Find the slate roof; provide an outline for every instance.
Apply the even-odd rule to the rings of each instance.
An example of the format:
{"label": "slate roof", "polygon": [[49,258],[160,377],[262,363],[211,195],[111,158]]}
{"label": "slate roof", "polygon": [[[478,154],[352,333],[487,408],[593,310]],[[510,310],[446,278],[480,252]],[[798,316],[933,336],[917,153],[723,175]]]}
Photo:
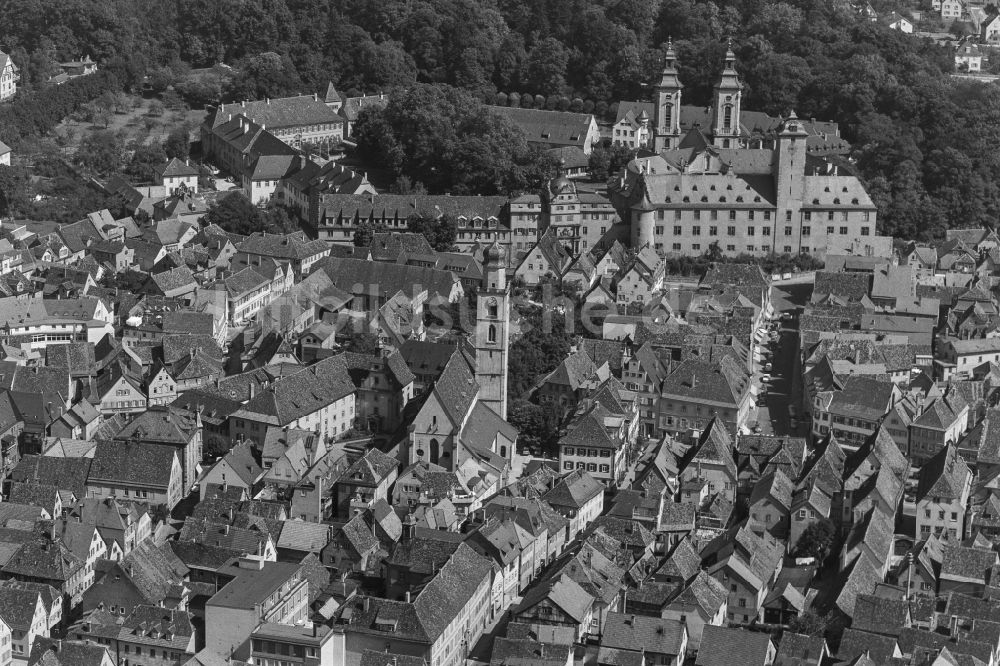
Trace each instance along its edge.
{"label": "slate roof", "polygon": [[696,662],[697,666],[730,666],[734,664],[757,665],[764,666],[767,662],[768,651],[771,645],[770,636],[765,633],[752,632],[747,630],[723,627],[706,624],[703,630],[701,646]]}

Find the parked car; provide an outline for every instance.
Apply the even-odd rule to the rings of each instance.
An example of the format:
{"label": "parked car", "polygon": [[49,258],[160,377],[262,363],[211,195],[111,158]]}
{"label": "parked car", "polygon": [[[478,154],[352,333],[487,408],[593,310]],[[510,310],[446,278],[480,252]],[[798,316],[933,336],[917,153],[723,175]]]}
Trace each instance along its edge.
{"label": "parked car", "polygon": [[765,384],[767,384],[773,381],[773,377],[769,374],[762,374],[760,378],[761,382]]}
{"label": "parked car", "polygon": [[772,370],[772,364],[771,362],[767,362],[764,364],[764,368],[763,368],[765,372],[771,372]]}
{"label": "parked car", "polygon": [[782,321],[788,321],[793,319],[793,314],[790,312],[782,312],[781,317]]}

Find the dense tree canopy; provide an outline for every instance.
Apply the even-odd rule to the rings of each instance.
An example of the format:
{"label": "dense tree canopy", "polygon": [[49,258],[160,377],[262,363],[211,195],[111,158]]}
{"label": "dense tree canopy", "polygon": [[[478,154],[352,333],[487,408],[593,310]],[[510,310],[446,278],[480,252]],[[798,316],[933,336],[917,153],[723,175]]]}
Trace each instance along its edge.
{"label": "dense tree canopy", "polygon": [[[0,0],[0,40],[19,64],[27,94],[0,109],[0,140],[10,144],[44,132],[105,90],[128,87],[149,68],[154,89],[167,91],[169,85],[196,102],[325,90],[328,80],[348,94],[424,84],[452,85],[469,93],[418,86],[381,120],[366,119],[372,129],[412,126],[421,130],[413,137],[390,131],[390,140],[378,147],[396,175],[408,175],[431,191],[480,192],[515,190],[524,183],[524,146],[501,121],[481,115],[468,101],[477,98],[522,106],[591,110],[612,118],[620,100],[647,98],[658,74],[667,37],[674,38],[686,104],[708,105],[728,37],[732,37],[745,88],[744,108],[782,115],[793,108],[802,116],[838,121],[842,136],[853,144],[855,165],[880,209],[880,231],[908,237],[939,235],[945,228],[994,221],[999,213],[1000,153],[994,150],[1000,131],[1000,88],[949,78],[954,63],[949,48],[860,19],[847,4],[801,0],[525,0],[217,0]],[[88,55],[100,61],[104,71],[117,62],[116,80],[75,81],[55,88],[40,88],[59,61]],[[223,62],[237,71],[225,85],[187,72]],[[894,0],[872,2],[878,12],[896,8]]]}
{"label": "dense tree canopy", "polygon": [[552,173],[553,160],[541,151],[528,146],[520,129],[506,119],[491,111],[469,93],[455,87],[417,84],[406,89],[398,89],[384,108],[370,108],[363,110],[354,128],[355,137],[361,150],[379,162],[397,176],[406,176],[413,181],[419,180],[431,193],[488,194],[520,192],[538,186],[544,178]]}

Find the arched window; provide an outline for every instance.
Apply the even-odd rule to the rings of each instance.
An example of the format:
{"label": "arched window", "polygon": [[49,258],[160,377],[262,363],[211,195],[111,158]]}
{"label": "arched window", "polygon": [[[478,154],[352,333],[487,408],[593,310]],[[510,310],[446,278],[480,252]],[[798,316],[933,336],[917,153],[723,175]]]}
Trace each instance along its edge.
{"label": "arched window", "polygon": [[488,330],[488,343],[497,343],[497,334],[496,327],[491,324]]}
{"label": "arched window", "polygon": [[666,102],[663,108],[663,115],[665,128],[672,131],[674,123],[673,120],[673,104],[670,102]]}
{"label": "arched window", "polygon": [[440,448],[439,443],[437,439],[432,439],[430,442],[430,462],[433,464],[437,464],[439,459],[440,452]]}
{"label": "arched window", "polygon": [[723,125],[724,129],[729,130],[732,128],[733,118],[733,109],[732,105],[727,105],[724,110],[724,123]]}
{"label": "arched window", "polygon": [[498,318],[498,305],[495,303],[489,303],[487,307],[488,311],[488,317],[493,318]]}

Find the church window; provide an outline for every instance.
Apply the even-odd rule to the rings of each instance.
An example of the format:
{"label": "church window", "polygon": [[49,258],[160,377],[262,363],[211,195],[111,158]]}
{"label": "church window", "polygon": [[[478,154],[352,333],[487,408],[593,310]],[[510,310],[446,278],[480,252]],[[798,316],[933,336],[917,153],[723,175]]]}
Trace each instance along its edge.
{"label": "church window", "polygon": [[488,330],[488,343],[497,343],[497,334],[496,327],[491,324]]}
{"label": "church window", "polygon": [[490,302],[488,305],[488,316],[491,318],[497,318],[498,314],[498,305],[494,302]]}
{"label": "church window", "polygon": [[733,109],[732,105],[726,105],[724,113],[724,129],[731,129],[733,121]]}

